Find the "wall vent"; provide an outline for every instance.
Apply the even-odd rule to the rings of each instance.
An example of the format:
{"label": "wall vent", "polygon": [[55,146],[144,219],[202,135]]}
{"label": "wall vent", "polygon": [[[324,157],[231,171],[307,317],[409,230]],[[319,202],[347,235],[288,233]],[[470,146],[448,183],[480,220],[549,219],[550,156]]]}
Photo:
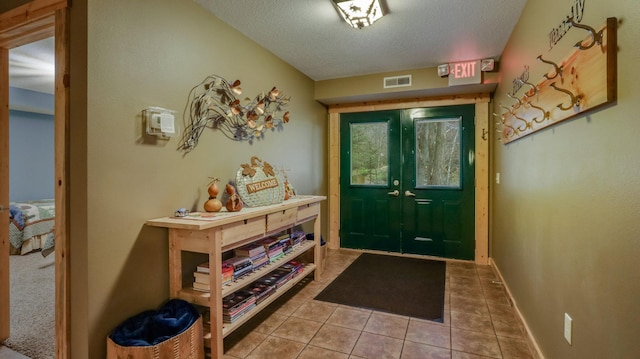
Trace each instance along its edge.
{"label": "wall vent", "polygon": [[401,75],[403,76],[385,77],[384,80],[384,88],[407,87],[412,85],[412,79],[411,75]]}

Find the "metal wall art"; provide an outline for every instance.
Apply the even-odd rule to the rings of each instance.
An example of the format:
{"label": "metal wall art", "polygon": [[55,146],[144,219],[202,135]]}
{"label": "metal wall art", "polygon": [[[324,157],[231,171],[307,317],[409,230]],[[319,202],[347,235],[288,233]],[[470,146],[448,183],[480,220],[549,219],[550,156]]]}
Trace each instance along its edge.
{"label": "metal wall art", "polygon": [[564,58],[559,61],[545,58],[541,55],[537,56],[536,60],[539,65],[548,67],[546,73],[535,83],[528,79],[528,66],[523,74],[514,80],[513,92],[506,95],[514,101],[506,106],[502,104],[497,105],[503,110],[493,114],[498,118],[496,129],[503,135],[501,139],[505,144],[593,109],[615,101],[617,84],[616,74],[617,54],[617,40],[616,36],[617,18],[608,18],[605,24],[597,29],[574,21],[572,16],[566,19],[567,27],[585,32],[585,37],[574,45],[572,51]]}
{"label": "metal wall art", "polygon": [[243,106],[237,97],[242,93],[239,79],[232,83],[217,75],[212,75],[207,77],[198,85],[190,91],[189,98],[184,114],[185,123],[185,130],[179,149],[188,153],[196,147],[203,130],[208,127],[220,131],[231,140],[251,142],[256,139],[261,139],[268,129],[282,128],[283,124],[289,122],[289,111],[283,111],[291,99],[282,95],[275,86],[268,92],[257,95],[253,100],[245,98],[248,103]]}

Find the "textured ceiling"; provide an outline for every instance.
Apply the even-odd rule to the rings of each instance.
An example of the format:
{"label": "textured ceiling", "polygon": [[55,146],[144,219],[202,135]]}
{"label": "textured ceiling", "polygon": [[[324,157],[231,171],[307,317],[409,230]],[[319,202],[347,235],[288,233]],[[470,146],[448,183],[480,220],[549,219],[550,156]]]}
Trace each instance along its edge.
{"label": "textured ceiling", "polygon": [[349,27],[341,18],[329,0],[287,0],[267,1],[245,0],[194,0],[222,20],[261,45],[314,80],[322,80],[394,71],[433,67],[443,63],[499,57],[524,7],[526,0],[386,0],[387,15],[370,27],[359,30]]}

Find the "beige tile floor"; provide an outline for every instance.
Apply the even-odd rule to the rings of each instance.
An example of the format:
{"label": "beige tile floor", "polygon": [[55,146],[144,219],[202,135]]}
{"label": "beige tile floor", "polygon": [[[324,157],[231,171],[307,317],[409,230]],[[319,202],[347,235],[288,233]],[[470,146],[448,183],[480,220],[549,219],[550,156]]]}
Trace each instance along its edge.
{"label": "beige tile floor", "polygon": [[312,299],[358,256],[358,252],[342,250],[328,252],[326,269],[320,281],[313,281],[311,277],[304,280],[294,289],[284,295],[225,339],[224,358],[305,359],[319,358],[326,359],[387,358],[414,359],[534,358],[524,335],[524,330],[501,285],[489,266],[479,266],[472,263],[448,261],[446,273],[445,306],[444,322],[440,323],[318,301]]}

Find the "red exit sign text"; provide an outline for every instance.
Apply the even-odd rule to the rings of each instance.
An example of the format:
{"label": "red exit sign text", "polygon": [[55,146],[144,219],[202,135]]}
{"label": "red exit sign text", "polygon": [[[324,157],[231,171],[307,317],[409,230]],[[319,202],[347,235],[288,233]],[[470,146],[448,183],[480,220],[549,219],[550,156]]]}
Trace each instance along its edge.
{"label": "red exit sign text", "polygon": [[482,74],[480,66],[481,61],[477,59],[476,61],[472,61],[453,63],[449,63],[449,86],[455,85],[472,84],[478,84],[482,83]]}

